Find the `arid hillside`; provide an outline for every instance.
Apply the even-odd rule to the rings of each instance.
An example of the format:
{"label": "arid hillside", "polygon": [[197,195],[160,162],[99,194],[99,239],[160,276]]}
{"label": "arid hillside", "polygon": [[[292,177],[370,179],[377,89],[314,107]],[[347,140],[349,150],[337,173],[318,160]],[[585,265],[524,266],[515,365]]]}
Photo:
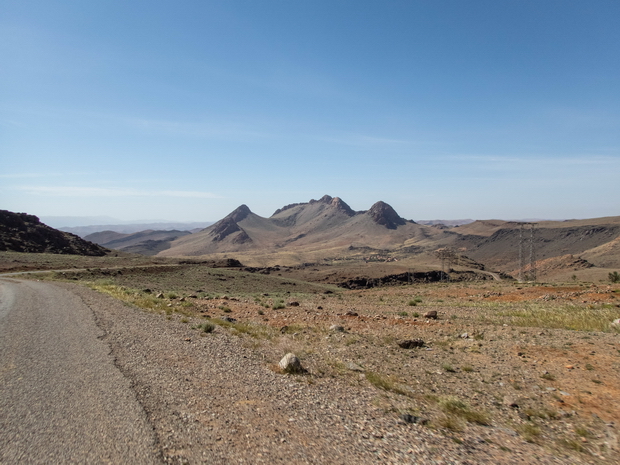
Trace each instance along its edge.
{"label": "arid hillside", "polygon": [[176,239],[191,234],[189,231],[167,230],[147,230],[130,234],[124,234],[111,231],[104,231],[91,234],[85,237],[85,239],[108,248],[131,253],[137,253],[143,255],[154,255],[170,247],[170,243]]}
{"label": "arid hillside", "polygon": [[69,254],[95,256],[102,256],[107,254],[109,250],[72,234],[56,230],[40,222],[38,217],[24,213],[15,213],[5,210],[0,210],[0,251],[8,251],[38,253]]}
{"label": "arid hillside", "polygon": [[419,225],[398,215],[391,206],[381,201],[377,202],[368,211],[353,211],[344,201],[337,197],[326,196],[306,203],[292,204],[279,209],[270,218],[264,218],[253,213],[246,205],[242,205],[223,219],[200,232],[173,242],[172,247],[160,254],[164,256],[197,256],[216,253],[232,252],[260,251],[273,253],[284,250],[299,252],[326,251],[334,250],[334,254],[341,254],[343,249],[365,247],[384,249],[395,249],[403,245],[405,241],[413,239],[420,243],[426,243],[430,238],[434,245],[448,242],[451,238],[439,228]]}
{"label": "arid hillside", "polygon": [[516,277],[536,271],[541,279],[568,279],[575,273],[588,279],[599,279],[611,270],[620,268],[620,217],[529,223],[498,220],[481,220],[451,227],[442,224],[424,225],[403,218],[389,205],[379,200],[368,211],[353,211],[342,199],[327,195],[318,200],[288,205],[279,209],[269,218],[258,216],[244,204],[218,222],[199,232],[173,241],[168,249],[158,254],[166,257],[199,256],[233,256],[253,266],[292,265],[302,263],[324,263],[336,260],[398,260],[403,267],[421,270],[452,269],[463,271],[472,268],[507,273]]}

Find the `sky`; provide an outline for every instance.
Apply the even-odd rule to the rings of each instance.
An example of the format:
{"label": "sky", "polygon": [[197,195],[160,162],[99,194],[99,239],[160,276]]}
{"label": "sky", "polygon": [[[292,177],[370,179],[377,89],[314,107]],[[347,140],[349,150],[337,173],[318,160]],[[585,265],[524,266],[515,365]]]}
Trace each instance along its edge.
{"label": "sky", "polygon": [[122,220],[217,221],[244,203],[255,213],[268,218],[279,207],[328,195],[341,198],[356,210],[366,210],[381,199],[407,219],[570,219],[620,215],[620,1],[474,0],[399,1],[333,0],[114,1],[0,0],[0,208],[43,216],[107,216]]}

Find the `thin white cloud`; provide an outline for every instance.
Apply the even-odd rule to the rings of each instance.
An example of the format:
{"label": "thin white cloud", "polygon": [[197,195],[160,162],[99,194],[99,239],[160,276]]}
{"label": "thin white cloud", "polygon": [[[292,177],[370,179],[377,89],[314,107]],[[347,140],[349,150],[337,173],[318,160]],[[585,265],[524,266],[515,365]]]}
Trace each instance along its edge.
{"label": "thin white cloud", "polygon": [[0,178],[5,179],[14,179],[33,178],[43,177],[47,175],[46,174],[40,173],[19,173],[17,174],[0,174]]}
{"label": "thin white cloud", "polygon": [[[0,174],[0,179],[13,179],[36,178],[40,178],[44,177],[49,178],[49,177],[72,176],[82,176],[87,175],[92,173],[82,172],[48,172],[42,173],[32,172],[30,173],[8,173]],[[98,174],[102,174],[99,171]]]}
{"label": "thin white cloud", "polygon": [[126,126],[143,131],[159,133],[163,133],[173,136],[184,136],[204,138],[250,138],[267,139],[282,138],[279,134],[241,123],[232,123],[208,121],[208,120],[192,122],[190,121],[182,121],[160,120],[135,117],[118,117],[117,121]]}
{"label": "thin white cloud", "polygon": [[32,195],[41,195],[63,197],[162,197],[191,198],[222,198],[219,196],[210,192],[192,191],[164,190],[162,191],[116,188],[81,187],[71,186],[19,186],[16,189]]}
{"label": "thin white cloud", "polygon": [[535,155],[525,157],[513,156],[485,155],[450,155],[441,158],[455,162],[473,162],[483,164],[534,164],[538,165],[542,164],[559,165],[617,165],[620,161],[620,156],[606,156],[586,154],[572,156],[557,156],[543,155],[539,156]]}
{"label": "thin white cloud", "polygon": [[322,140],[326,142],[344,145],[368,147],[366,146],[383,146],[387,145],[391,146],[398,145],[404,145],[411,144],[412,142],[405,140],[394,139],[357,135],[347,137],[325,138],[319,137],[319,140]]}

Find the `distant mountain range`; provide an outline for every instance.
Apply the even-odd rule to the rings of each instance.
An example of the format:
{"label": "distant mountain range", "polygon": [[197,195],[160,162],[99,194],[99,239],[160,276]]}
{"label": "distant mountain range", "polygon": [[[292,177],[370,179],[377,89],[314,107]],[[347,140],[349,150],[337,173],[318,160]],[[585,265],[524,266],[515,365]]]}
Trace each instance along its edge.
{"label": "distant mountain range", "polygon": [[112,231],[104,231],[91,234],[84,237],[84,239],[108,248],[122,251],[130,253],[136,253],[149,256],[156,255],[160,252],[169,248],[171,242],[180,237],[191,234],[189,231],[183,231],[173,230],[169,231],[157,230],[146,230],[130,234],[125,234]]}
{"label": "distant mountain range", "polygon": [[[388,203],[379,200],[366,211],[354,211],[340,198],[326,195],[318,200],[288,205],[276,210],[268,219],[253,213],[248,206],[242,205],[217,222],[198,229],[181,228],[169,230],[149,228],[135,232],[99,231],[86,236],[88,240],[108,248],[142,254],[174,257],[216,255],[252,260],[262,263],[300,263],[321,260],[361,259],[370,256],[379,256],[399,260],[406,259],[436,267],[440,260],[448,265],[473,263],[507,273],[523,272],[522,265],[539,267],[558,272],[567,273],[593,267],[611,270],[620,268],[620,217],[612,217],[578,220],[525,222],[497,220],[458,220],[451,222],[435,220],[422,224],[402,218]],[[58,231],[57,239],[46,239],[51,229],[30,215],[5,212],[2,218],[2,245],[5,250],[30,251],[62,251],[57,253],[105,253],[103,248],[90,249],[70,234]],[[19,226],[11,215],[22,215],[19,220],[26,225]],[[63,243],[61,237],[76,245],[76,250]],[[47,231],[37,236],[34,231]]]}
{"label": "distant mountain range", "polygon": [[147,230],[156,231],[174,231],[172,230],[194,232],[200,230],[214,223],[212,222],[158,222],[154,223],[133,223],[111,224],[93,224],[85,226],[65,227],[56,227],[63,231],[72,233],[84,238],[89,235],[100,232],[109,231],[125,234],[131,234]]}
{"label": "distant mountain range", "polygon": [[[264,218],[254,213],[245,205],[239,207],[221,220],[197,233],[175,240],[168,249],[159,254],[171,257],[175,255],[192,256],[224,252],[236,252],[252,250],[280,250],[284,248],[298,250],[342,248],[357,244],[378,247],[391,247],[398,243],[402,243],[413,238],[424,239],[434,231],[399,216],[392,207],[381,201],[377,202],[367,211],[353,211],[342,199],[326,195],[320,199],[304,203],[291,204],[279,209],[270,218]],[[438,229],[436,235],[442,235]]]}
{"label": "distant mountain range", "polygon": [[[553,262],[553,266],[578,269],[585,266],[620,267],[620,217],[613,217],[583,220],[542,221],[535,224],[500,220],[481,220],[448,226],[443,222],[427,225],[404,219],[387,203],[379,201],[366,211],[353,211],[342,199],[326,195],[318,200],[288,205],[277,210],[268,219],[257,215],[243,204],[221,220],[194,234],[183,236],[171,242],[170,247],[159,252],[159,256],[195,256],[215,254],[248,254],[286,258],[296,257],[300,261],[313,257],[342,257],[365,253],[387,253],[398,258],[449,256],[448,264],[467,258],[486,265],[491,269],[514,273],[520,269],[520,254],[527,266],[531,260],[543,262],[552,258],[565,257]],[[572,255],[580,256],[584,261],[573,260]]]}

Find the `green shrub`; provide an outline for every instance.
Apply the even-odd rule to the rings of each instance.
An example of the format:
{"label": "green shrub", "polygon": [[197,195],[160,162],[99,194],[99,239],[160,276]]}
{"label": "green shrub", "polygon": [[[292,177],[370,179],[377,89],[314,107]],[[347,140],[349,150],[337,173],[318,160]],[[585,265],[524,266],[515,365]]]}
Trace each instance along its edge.
{"label": "green shrub", "polygon": [[448,396],[439,399],[439,406],[446,414],[460,417],[464,419],[468,422],[483,425],[489,425],[490,421],[488,417],[485,413],[473,410],[465,403],[456,397],[452,396]]}
{"label": "green shrub", "polygon": [[215,329],[215,325],[209,322],[207,322],[198,326],[199,329],[206,333],[210,333],[214,331]]}

